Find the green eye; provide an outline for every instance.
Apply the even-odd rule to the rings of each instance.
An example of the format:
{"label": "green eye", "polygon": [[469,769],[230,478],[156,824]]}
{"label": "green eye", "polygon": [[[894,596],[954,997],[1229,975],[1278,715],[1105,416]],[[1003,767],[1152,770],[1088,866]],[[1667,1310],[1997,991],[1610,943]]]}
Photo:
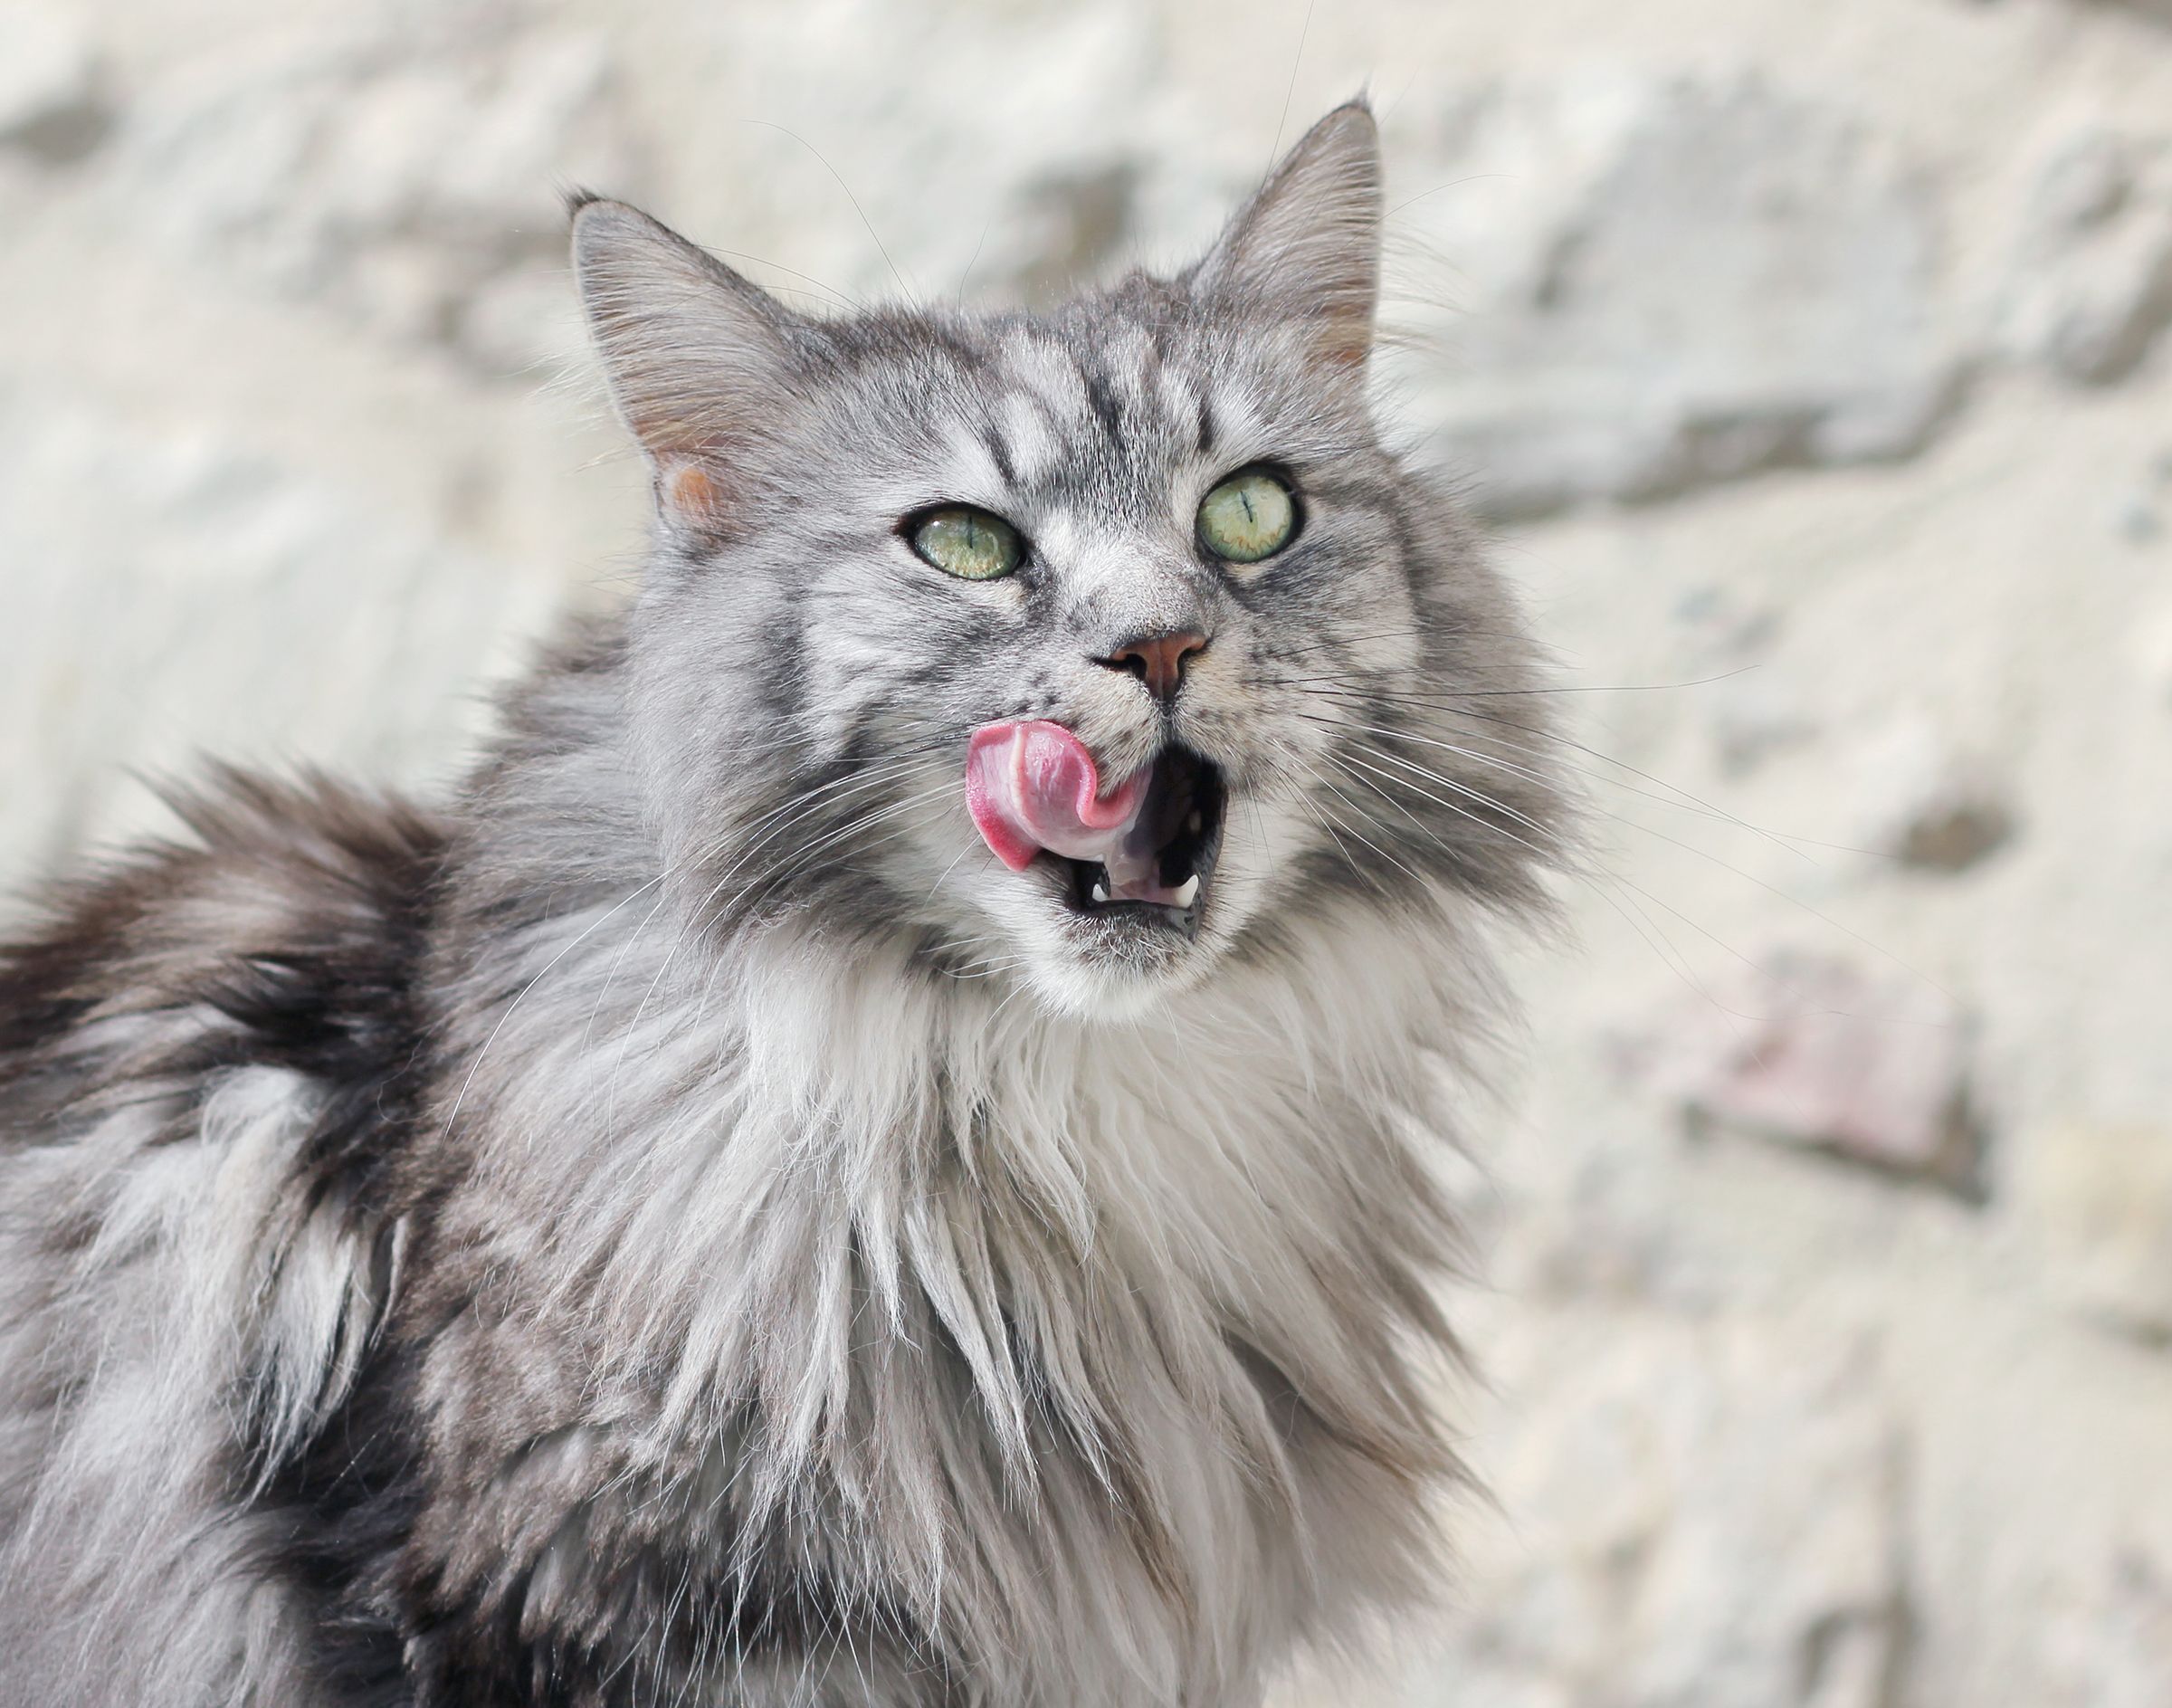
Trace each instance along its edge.
{"label": "green eye", "polygon": [[1238,473],[1215,488],[1201,503],[1197,514],[1197,530],[1202,543],[1217,556],[1237,563],[1254,563],[1281,550],[1293,536],[1297,518],[1296,506],[1290,489],[1274,475],[1258,469]]}
{"label": "green eye", "polygon": [[989,580],[1005,576],[1017,568],[1023,553],[1019,536],[1010,525],[990,512],[957,505],[928,512],[913,524],[909,539],[915,552],[930,565],[952,576],[967,580]]}

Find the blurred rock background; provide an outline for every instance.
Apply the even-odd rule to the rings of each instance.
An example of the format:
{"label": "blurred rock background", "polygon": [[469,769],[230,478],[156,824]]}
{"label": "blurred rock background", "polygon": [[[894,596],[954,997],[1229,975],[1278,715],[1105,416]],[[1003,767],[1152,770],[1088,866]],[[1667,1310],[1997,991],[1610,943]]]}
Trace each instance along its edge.
{"label": "blurred rock background", "polygon": [[0,868],[22,878],[90,841],[157,822],[140,781],[197,752],[313,759],[433,788],[455,775],[487,682],[569,602],[611,596],[636,564],[643,483],[601,409],[575,324],[556,196],[576,182],[634,197],[810,305],[893,291],[994,304],[1192,248],[1309,118],[1365,82],[1386,123],[1402,347],[1382,376],[1413,446],[1460,471],[1560,651],[1605,851],[1572,902],[1577,943],[1529,959],[1530,1036],[1463,1172],[1485,1274],[1458,1302],[1486,1381],[1455,1400],[1494,1503],[1455,1514],[1465,1563],[1453,1608],[1400,1631],[1384,1671],[1325,1667],[1288,1702],[1480,1708],[2160,1708],[2172,1702],[2172,14],[2160,0],[1601,0],[1116,3],[506,0],[0,0]]}

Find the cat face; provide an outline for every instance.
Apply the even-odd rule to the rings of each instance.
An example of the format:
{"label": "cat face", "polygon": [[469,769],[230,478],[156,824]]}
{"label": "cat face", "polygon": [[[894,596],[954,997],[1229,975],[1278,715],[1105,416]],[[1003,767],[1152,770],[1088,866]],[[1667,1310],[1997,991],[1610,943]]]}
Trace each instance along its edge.
{"label": "cat face", "polygon": [[661,542],[633,623],[633,708],[645,788],[676,894],[709,930],[791,915],[833,934],[900,941],[937,976],[1022,982],[1052,1006],[1084,1014],[1132,1015],[1354,904],[1423,914],[1448,893],[1521,893],[1555,818],[1543,772],[1458,705],[1523,681],[1529,656],[1514,615],[1446,503],[1377,443],[1364,386],[1377,285],[1380,183],[1372,120],[1356,106],[1329,116],[1292,153],[1199,265],[1171,281],[1139,276],[1042,318],[898,310],[807,322],[631,209],[591,203],[576,213],[576,261],[619,403],[656,469]]}

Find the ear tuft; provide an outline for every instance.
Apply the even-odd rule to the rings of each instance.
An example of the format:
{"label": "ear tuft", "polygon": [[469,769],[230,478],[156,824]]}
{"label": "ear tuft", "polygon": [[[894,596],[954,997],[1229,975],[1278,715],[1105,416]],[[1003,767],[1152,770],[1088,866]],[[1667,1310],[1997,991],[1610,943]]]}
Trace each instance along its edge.
{"label": "ear tuft", "polygon": [[1378,295],[1384,196],[1377,124],[1362,96],[1334,110],[1316,123],[1275,167],[1264,184],[1233,218],[1212,251],[1189,277],[1195,293],[1236,312],[1302,324],[1322,359],[1360,364],[1370,350]]}
{"label": "ear tuft", "polygon": [[[662,473],[693,459],[720,465],[770,428],[789,405],[792,379],[801,360],[800,323],[771,298],[729,267],[649,216],[623,203],[576,192],[568,197],[573,261],[580,294],[618,410]],[[680,489],[711,499],[717,483],[705,475],[696,482],[660,482],[660,495],[668,504]]]}

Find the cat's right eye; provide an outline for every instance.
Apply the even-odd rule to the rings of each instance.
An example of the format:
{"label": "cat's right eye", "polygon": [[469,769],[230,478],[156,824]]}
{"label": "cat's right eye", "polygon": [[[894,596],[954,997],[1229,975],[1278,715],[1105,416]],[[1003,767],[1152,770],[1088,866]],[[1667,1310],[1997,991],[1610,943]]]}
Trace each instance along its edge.
{"label": "cat's right eye", "polygon": [[915,553],[936,568],[964,580],[990,580],[1007,575],[1017,568],[1024,553],[1019,535],[1009,524],[988,511],[967,506],[949,506],[928,511],[912,521],[907,536]]}

